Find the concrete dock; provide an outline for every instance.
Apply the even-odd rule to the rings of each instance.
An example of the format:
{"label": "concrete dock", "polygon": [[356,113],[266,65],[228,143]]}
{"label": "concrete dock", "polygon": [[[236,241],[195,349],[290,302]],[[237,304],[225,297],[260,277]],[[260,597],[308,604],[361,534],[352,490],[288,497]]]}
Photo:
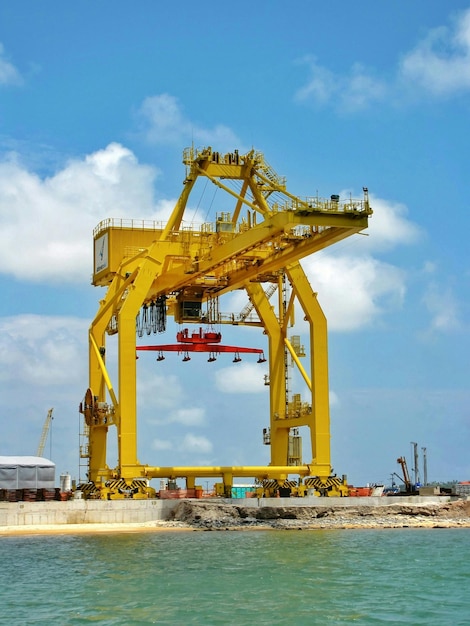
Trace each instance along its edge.
{"label": "concrete dock", "polygon": [[[135,500],[129,499],[109,501],[96,500],[73,499],[63,502],[56,501],[44,502],[0,502],[0,528],[5,527],[68,525],[87,524],[131,524],[166,521],[172,519],[172,512],[182,501],[181,499],[167,500],[152,499],[146,500]],[[219,498],[198,500],[194,502],[205,502],[223,505],[230,505],[248,508],[279,507],[373,507],[412,504],[434,504],[448,502],[451,496],[417,496],[389,497],[372,496],[368,497],[341,498],[337,497],[274,498],[263,498],[229,499]]]}

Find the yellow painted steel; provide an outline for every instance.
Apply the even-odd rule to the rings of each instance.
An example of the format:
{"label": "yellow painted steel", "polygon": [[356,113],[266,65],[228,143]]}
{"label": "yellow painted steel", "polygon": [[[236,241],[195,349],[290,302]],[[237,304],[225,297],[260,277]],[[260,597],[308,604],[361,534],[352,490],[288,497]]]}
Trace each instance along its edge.
{"label": "yellow painted steel", "polygon": [[[134,479],[184,477],[190,487],[197,477],[222,477],[225,485],[231,484],[234,476],[285,480],[289,474],[315,478],[315,484],[330,490],[338,481],[331,478],[327,335],[326,320],[300,263],[301,259],[365,229],[371,212],[366,188],[362,200],[340,201],[337,195],[328,199],[296,197],[286,190],[285,180],[274,172],[259,152],[221,154],[209,148],[198,150],[188,148],[182,157],[187,171],[183,190],[167,223],[110,219],[102,221],[94,230],[94,263],[93,284],[108,288],[90,328],[88,409],[84,408],[89,434],[89,480],[104,497],[119,497],[113,484],[133,484]],[[236,289],[244,289],[260,320],[255,325],[262,326],[268,338],[271,460],[269,466],[191,468],[162,468],[142,465],[137,458],[136,322],[140,308],[162,298],[168,298],[167,310],[178,322],[183,317],[181,301],[206,302]],[[198,177],[207,179],[235,199],[234,211],[219,214],[215,223],[206,223],[197,228],[183,226],[186,205]],[[292,324],[295,304],[299,304],[310,327],[310,373],[303,368],[287,336],[288,326]],[[289,353],[305,382],[310,396],[307,404],[311,409],[292,412],[286,381],[286,362]],[[290,428],[309,428],[311,458],[305,463],[293,466],[288,464]],[[106,334],[118,334],[117,392],[106,368]],[[117,428],[118,465],[112,470],[107,464],[107,436],[110,425]],[[276,307],[270,300],[272,285],[277,285],[279,295]],[[249,323],[244,318],[231,323]],[[108,393],[113,405],[106,404]]]}

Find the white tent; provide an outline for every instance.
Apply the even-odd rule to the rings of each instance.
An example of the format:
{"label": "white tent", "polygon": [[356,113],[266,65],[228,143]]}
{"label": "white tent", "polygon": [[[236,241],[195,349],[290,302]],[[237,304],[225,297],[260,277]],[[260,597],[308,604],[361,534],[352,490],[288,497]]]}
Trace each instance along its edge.
{"label": "white tent", "polygon": [[0,489],[55,489],[55,464],[51,461],[45,458],[33,456],[0,456]]}

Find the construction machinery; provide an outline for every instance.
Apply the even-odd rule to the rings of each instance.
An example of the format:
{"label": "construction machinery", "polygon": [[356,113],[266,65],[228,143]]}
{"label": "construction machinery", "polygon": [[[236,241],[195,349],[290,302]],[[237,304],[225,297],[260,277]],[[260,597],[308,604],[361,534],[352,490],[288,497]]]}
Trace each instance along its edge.
{"label": "construction machinery", "polygon": [[[371,210],[366,187],[361,200],[341,199],[336,193],[325,199],[314,196],[302,199],[288,192],[285,179],[277,175],[259,152],[221,154],[210,148],[197,149],[190,147],[182,154],[186,172],[181,194],[166,224],[135,220],[104,219],[95,229],[93,285],[107,288],[89,332],[89,386],[79,410],[84,418],[82,457],[87,463],[88,483],[82,487],[85,497],[116,498],[126,497],[145,498],[155,495],[149,483],[152,478],[185,479],[187,489],[194,488],[196,478],[222,478],[220,493],[230,495],[234,477],[254,477],[266,490],[331,495],[347,495],[346,479],[332,474],[330,457],[330,426],[326,319],[299,260],[367,228]],[[271,447],[269,465],[198,467],[164,467],[139,463],[137,455],[137,413],[136,364],[137,338],[145,333],[165,331],[168,315],[178,324],[198,324],[201,341],[205,324],[211,334],[221,324],[257,326],[263,330],[268,342],[269,427],[264,429],[264,442]],[[223,209],[197,227],[187,215],[188,199],[197,182],[213,183],[216,192],[224,191]],[[287,337],[297,307],[309,326],[308,367],[301,365],[302,351],[299,342]],[[223,315],[219,309],[219,298],[235,290],[244,290],[250,302],[240,314]],[[308,401],[290,397],[286,371],[290,359],[308,388]],[[113,384],[106,361],[106,335],[117,335],[117,387]],[[110,428],[116,429],[118,465],[112,469],[107,464],[107,436]],[[306,427],[311,435],[307,462],[302,461],[298,435],[298,428]],[[185,342],[185,346],[203,345],[205,341]],[[233,202],[230,212],[225,210],[226,200]],[[164,349],[155,346],[160,358]],[[173,350],[186,352],[180,345]]]}
{"label": "construction machinery", "polygon": [[396,462],[401,466],[402,472],[402,477],[395,473],[393,474],[396,476],[403,482],[405,489],[405,493],[408,495],[414,495],[418,493],[410,478],[406,460],[405,457],[399,457]]}
{"label": "construction machinery", "polygon": [[39,444],[37,450],[36,457],[42,457],[47,439],[50,429],[53,417],[53,407],[48,412],[44,423]]}

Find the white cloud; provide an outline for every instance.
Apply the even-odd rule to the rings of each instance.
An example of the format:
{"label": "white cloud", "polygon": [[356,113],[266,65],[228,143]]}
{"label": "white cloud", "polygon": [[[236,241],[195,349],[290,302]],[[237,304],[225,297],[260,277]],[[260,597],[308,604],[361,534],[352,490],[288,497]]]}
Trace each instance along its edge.
{"label": "white cloud", "polygon": [[215,375],[215,383],[217,390],[223,393],[238,394],[245,393],[259,393],[265,391],[264,380],[264,376],[266,369],[257,364],[243,363],[218,370]]}
{"label": "white cloud", "polygon": [[29,387],[57,387],[65,384],[70,386],[87,380],[87,337],[89,321],[76,318],[30,315],[21,315],[17,317],[0,318],[0,381],[3,387],[2,398],[12,393],[12,388],[24,388],[25,384]]}
{"label": "white cloud", "polygon": [[434,274],[437,270],[437,264],[433,261],[425,261],[423,265],[422,273],[426,274]]}
{"label": "white cloud", "polygon": [[338,396],[334,391],[330,390],[329,393],[329,399],[330,407],[336,407],[340,405],[340,400]]}
{"label": "white cloud", "polygon": [[[156,409],[170,411],[176,406],[183,395],[183,387],[179,378],[175,375],[156,375],[154,366],[149,367],[148,362],[142,366],[138,365],[138,391],[139,395],[142,399],[142,408],[149,409]],[[141,362],[139,356],[139,363]]]}
{"label": "white cloud", "polygon": [[166,440],[158,439],[154,439],[152,442],[151,448],[154,450],[161,451],[168,450],[172,450],[174,446],[173,445],[170,441]]}
{"label": "white cloud", "polygon": [[400,68],[401,77],[404,81],[436,96],[443,96],[450,95],[470,89],[470,8],[458,15],[454,21],[451,28],[443,27],[431,30],[425,38],[410,52],[403,58]]}
{"label": "white cloud", "polygon": [[319,300],[328,320],[328,329],[340,331],[352,331],[369,325],[384,312],[401,306],[405,292],[405,277],[399,269],[370,257],[339,256],[325,252],[310,257],[302,263],[313,288],[319,295]]}
{"label": "white cloud", "polygon": [[87,340],[89,320],[60,316],[20,315],[16,317],[0,318],[0,396],[2,400],[0,408],[0,420],[2,424],[2,449],[4,454],[35,454],[48,409],[54,408],[53,419],[44,453],[55,461],[58,471],[74,471],[78,464],[78,431],[79,419],[78,406],[84,395],[88,378]]}
{"label": "white cloud", "polygon": [[309,100],[311,99],[321,104],[327,103],[337,90],[335,83],[336,78],[334,74],[326,68],[319,65],[316,58],[309,55],[297,62],[308,65],[311,75],[309,81],[300,89],[295,93],[295,99],[299,101]]}
{"label": "white cloud", "polygon": [[431,316],[430,331],[445,332],[457,329],[461,327],[459,316],[459,308],[454,295],[450,287],[439,287],[436,283],[432,283],[428,287],[424,296],[423,301],[427,309]]}
{"label": "white cloud", "polygon": [[312,102],[320,106],[331,105],[340,110],[350,112],[364,109],[375,103],[388,101],[394,103],[406,101],[411,96],[415,99],[432,96],[445,97],[470,90],[470,8],[455,16],[450,27],[443,26],[433,29],[410,51],[404,54],[388,82],[376,76],[375,70],[356,62],[344,73],[338,74],[319,64],[315,57],[307,56],[296,62],[305,64],[309,70],[309,76],[305,84],[293,95],[296,102]]}
{"label": "white cloud", "polygon": [[184,452],[196,452],[202,454],[206,454],[212,451],[213,445],[208,438],[203,436],[199,436],[188,433],[183,439],[180,446],[180,450]]}
{"label": "white cloud", "polygon": [[0,43],[0,85],[20,85],[24,82],[19,72],[13,64],[6,58],[3,44]]}
{"label": "white cloud", "polygon": [[318,292],[319,300],[328,320],[329,330],[353,331],[371,324],[384,314],[401,307],[404,300],[406,289],[406,275],[402,270],[373,256],[382,252],[387,252],[400,245],[409,245],[416,242],[423,235],[420,229],[407,218],[407,208],[403,205],[371,196],[371,205],[374,211],[364,236],[348,239],[337,246],[306,258],[302,263],[314,291]]}
{"label": "white cloud", "polygon": [[414,223],[407,219],[408,211],[406,206],[399,203],[395,203],[376,197],[370,194],[370,203],[374,213],[370,218],[368,228],[365,232],[368,236],[366,241],[361,242],[364,249],[370,252],[387,251],[399,245],[408,245],[417,242],[423,235],[421,229]]}
{"label": "white cloud", "polygon": [[70,161],[64,168],[52,177],[43,179],[23,167],[13,154],[0,164],[0,271],[22,280],[38,281],[75,282],[86,282],[91,274],[92,256],[92,230],[101,220],[112,217],[166,220],[173,206],[170,202],[156,202],[154,198],[154,182],[158,173],[155,168],[139,164],[134,154],[120,144],[112,143],[105,148],[87,156],[83,159]]}
{"label": "white cloud", "polygon": [[201,408],[194,407],[192,408],[180,408],[170,413],[166,423],[177,423],[189,426],[197,426],[205,424],[205,409]]}
{"label": "white cloud", "polygon": [[299,102],[312,101],[320,105],[325,105],[333,101],[337,107],[344,110],[352,111],[363,108],[373,102],[383,100],[387,93],[387,88],[385,83],[371,74],[369,70],[357,62],[352,66],[349,74],[341,76],[334,73],[318,64],[316,58],[308,56],[300,61],[308,66],[310,75],[306,84],[295,93],[294,99]]}
{"label": "white cloud", "polygon": [[143,102],[138,112],[144,127],[144,134],[146,139],[151,143],[167,143],[171,144],[180,142],[182,136],[191,135],[191,123],[183,117],[182,111],[178,100],[174,97],[168,94],[162,94],[157,96],[147,97]]}
{"label": "white cloud", "polygon": [[212,145],[221,151],[231,151],[238,149],[243,152],[244,148],[241,141],[229,127],[219,124],[212,128],[205,128],[193,122],[185,116],[180,103],[177,98],[169,94],[162,94],[148,97],[143,101],[138,113],[141,125],[141,135],[151,144],[175,144],[179,146],[192,144],[208,146]]}
{"label": "white cloud", "polygon": [[179,378],[175,375],[161,376],[155,376],[146,364],[143,368],[143,373],[139,372],[138,393],[141,408],[147,413],[149,424],[158,425],[181,424],[188,426],[203,426],[206,421],[206,413],[204,408],[178,406],[184,403],[184,389]]}

